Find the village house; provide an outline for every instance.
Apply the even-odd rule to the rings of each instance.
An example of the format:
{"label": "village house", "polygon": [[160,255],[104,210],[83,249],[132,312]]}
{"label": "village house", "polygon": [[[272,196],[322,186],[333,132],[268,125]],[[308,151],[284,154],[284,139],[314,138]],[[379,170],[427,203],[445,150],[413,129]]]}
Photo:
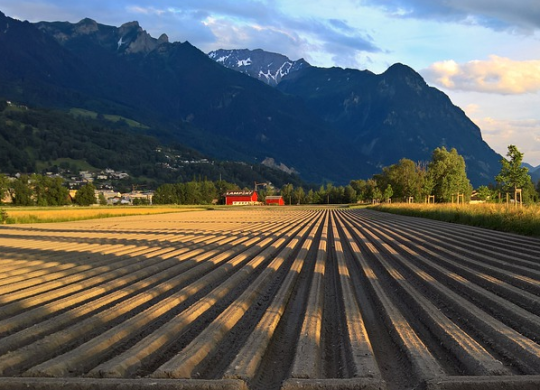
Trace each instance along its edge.
{"label": "village house", "polygon": [[226,205],[250,205],[261,204],[257,201],[258,197],[257,192],[253,191],[230,191],[225,194],[226,201]]}
{"label": "village house", "polygon": [[154,193],[151,191],[147,191],[143,192],[139,191],[132,191],[134,192],[126,193],[122,194],[122,199],[121,203],[124,204],[128,204],[123,202],[127,201],[130,205],[131,204],[137,203],[137,199],[151,205]]}
{"label": "village house", "polygon": [[265,204],[267,205],[271,205],[284,206],[285,204],[284,200],[282,196],[266,196],[265,199]]}

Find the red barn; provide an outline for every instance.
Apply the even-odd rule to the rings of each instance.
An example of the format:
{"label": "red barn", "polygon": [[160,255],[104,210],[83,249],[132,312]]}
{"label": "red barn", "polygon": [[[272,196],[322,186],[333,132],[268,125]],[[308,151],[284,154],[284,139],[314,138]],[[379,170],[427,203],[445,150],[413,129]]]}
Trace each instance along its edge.
{"label": "red barn", "polygon": [[253,191],[236,191],[234,192],[228,192],[225,194],[226,200],[226,205],[253,205],[258,203],[257,201],[258,197],[257,192]]}
{"label": "red barn", "polygon": [[282,196],[266,196],[265,201],[266,205],[276,205],[281,206],[285,205],[285,203]]}

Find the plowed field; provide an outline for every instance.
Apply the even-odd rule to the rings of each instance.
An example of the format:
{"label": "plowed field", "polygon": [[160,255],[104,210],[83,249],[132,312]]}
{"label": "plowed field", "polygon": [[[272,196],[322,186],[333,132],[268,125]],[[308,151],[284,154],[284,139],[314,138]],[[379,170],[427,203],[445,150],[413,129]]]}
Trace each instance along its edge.
{"label": "plowed field", "polygon": [[474,228],[365,210],[326,208],[269,208],[261,207],[120,218],[52,224],[0,226],[0,389],[392,389],[540,389],[540,240]]}

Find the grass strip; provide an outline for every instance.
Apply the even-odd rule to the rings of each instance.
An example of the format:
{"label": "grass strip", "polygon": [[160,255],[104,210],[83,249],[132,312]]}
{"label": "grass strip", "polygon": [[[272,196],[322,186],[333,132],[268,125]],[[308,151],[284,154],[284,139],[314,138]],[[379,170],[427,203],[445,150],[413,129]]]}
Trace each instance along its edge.
{"label": "grass strip", "polygon": [[65,222],[92,219],[99,219],[116,217],[172,213],[201,210],[207,209],[201,206],[193,207],[185,206],[179,207],[169,206],[165,207],[159,206],[133,207],[119,207],[117,208],[108,206],[104,207],[89,206],[89,207],[61,207],[56,207],[38,208],[34,207],[16,208],[6,208],[2,209],[2,219],[0,223],[7,224],[24,224]]}
{"label": "grass strip", "polygon": [[540,207],[536,205],[525,205],[521,207],[512,205],[488,203],[486,204],[468,204],[464,205],[450,204],[406,204],[381,204],[368,207],[375,210],[402,215],[419,217],[479,227],[500,231],[514,233],[529,236],[540,237]]}

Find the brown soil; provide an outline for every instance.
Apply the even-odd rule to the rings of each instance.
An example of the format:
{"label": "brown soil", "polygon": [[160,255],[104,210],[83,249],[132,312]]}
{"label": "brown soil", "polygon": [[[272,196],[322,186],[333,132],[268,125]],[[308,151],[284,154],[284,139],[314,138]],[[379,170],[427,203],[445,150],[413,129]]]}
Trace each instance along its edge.
{"label": "brown soil", "polygon": [[38,388],[43,389],[170,389],[418,389],[540,389],[540,243],[538,239],[365,210],[284,207],[234,209],[50,224],[0,226],[0,389]]}

